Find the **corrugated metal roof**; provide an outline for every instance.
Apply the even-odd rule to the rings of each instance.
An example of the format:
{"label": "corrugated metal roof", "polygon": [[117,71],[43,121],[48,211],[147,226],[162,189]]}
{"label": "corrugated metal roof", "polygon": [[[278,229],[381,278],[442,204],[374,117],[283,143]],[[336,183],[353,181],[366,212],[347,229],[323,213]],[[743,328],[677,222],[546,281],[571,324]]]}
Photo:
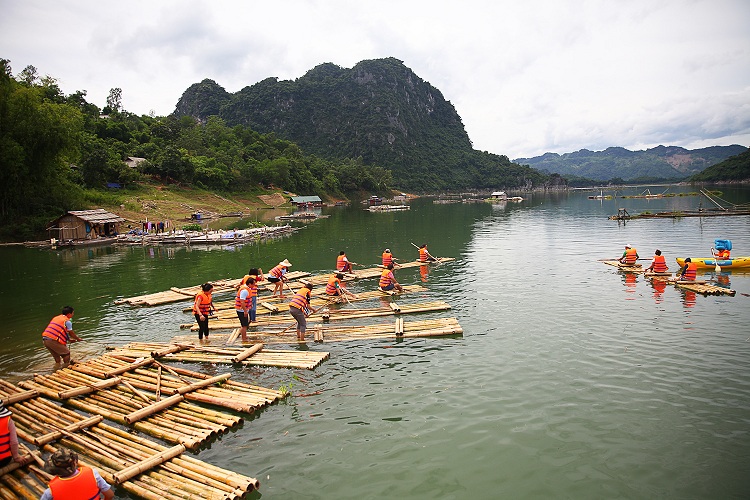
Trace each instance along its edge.
{"label": "corrugated metal roof", "polygon": [[291,198],[291,202],[294,203],[303,203],[316,202],[320,202],[322,201],[320,197],[318,196],[295,196]]}
{"label": "corrugated metal roof", "polygon": [[125,219],[115,214],[108,212],[103,209],[95,209],[91,210],[73,211],[66,212],[69,214],[74,215],[90,223],[103,223],[124,222]]}

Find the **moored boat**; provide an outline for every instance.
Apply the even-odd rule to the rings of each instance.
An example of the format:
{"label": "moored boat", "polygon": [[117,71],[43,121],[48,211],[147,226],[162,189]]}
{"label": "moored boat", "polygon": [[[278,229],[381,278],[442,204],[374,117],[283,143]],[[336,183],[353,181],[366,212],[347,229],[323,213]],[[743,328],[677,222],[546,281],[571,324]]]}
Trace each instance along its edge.
{"label": "moored boat", "polygon": [[[723,269],[731,270],[732,269],[746,269],[750,270],[750,256],[743,256],[727,259],[715,259],[714,257],[700,258],[691,257],[691,261],[696,264],[698,269],[713,269],[718,264]],[[685,262],[685,258],[678,258],[675,259],[680,267],[684,266]]]}

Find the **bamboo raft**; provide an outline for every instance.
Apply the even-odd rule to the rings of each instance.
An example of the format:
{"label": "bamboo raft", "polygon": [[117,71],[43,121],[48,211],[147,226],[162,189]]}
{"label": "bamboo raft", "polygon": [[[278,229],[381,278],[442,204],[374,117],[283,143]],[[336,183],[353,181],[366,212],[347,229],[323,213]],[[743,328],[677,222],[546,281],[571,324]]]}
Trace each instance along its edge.
{"label": "bamboo raft", "polygon": [[[195,295],[201,291],[200,284],[185,288],[181,288],[173,287],[169,290],[128,298],[117,299],[114,304],[127,304],[135,306],[153,306],[194,299]],[[239,285],[241,278],[235,279],[225,279],[210,281],[214,287],[214,294],[225,292],[234,292]],[[287,279],[297,279],[310,275],[306,272],[298,271],[287,274]]]}
{"label": "bamboo raft", "polygon": [[607,265],[613,266],[618,268],[618,270],[625,272],[644,272],[641,264],[627,265],[621,263],[617,260],[602,260],[601,262]]}
{"label": "bamboo raft", "polygon": [[47,376],[34,375],[33,381],[23,381],[18,385],[25,389],[34,390],[48,398],[64,402],[70,406],[86,412],[102,416],[107,419],[169,442],[181,444],[188,448],[193,449],[243,423],[242,417],[202,407],[186,401],[184,396],[178,393],[157,401],[155,394],[134,387],[119,376],[105,381],[79,371],[67,367]]}
{"label": "bamboo raft", "polygon": [[[164,352],[159,358],[165,361],[196,362],[205,362],[223,364],[239,364],[251,366],[259,366],[307,369],[311,370],[317,367],[324,361],[330,357],[330,353],[326,352],[286,350],[267,350],[262,348],[246,357],[241,357],[253,347],[234,347],[222,345],[213,346],[199,345],[191,345],[194,339],[179,338],[171,344],[134,342],[112,350],[110,355],[123,359],[134,359],[151,356],[157,352]],[[297,333],[292,331],[295,339]]]}
{"label": "bamboo raft", "polygon": [[[308,323],[316,323],[373,317],[387,316],[397,314],[412,314],[416,313],[444,311],[451,308],[449,304],[442,301],[401,305],[391,301],[387,307],[347,309],[341,308],[324,308],[307,318]],[[265,328],[286,327],[293,320],[287,315],[272,315],[259,315],[256,323],[250,326],[256,328]],[[217,319],[212,319],[209,323],[210,331],[225,329],[234,329],[239,327],[239,321],[233,309],[231,314],[219,314]],[[197,332],[197,323],[180,324],[181,329],[190,329]],[[247,330],[250,335],[252,330]]]}
{"label": "bamboo raft", "polygon": [[[456,318],[445,318],[408,322],[404,322],[403,318],[397,317],[395,323],[381,323],[370,325],[333,326],[320,324],[307,327],[307,334],[317,341],[328,342],[370,339],[388,339],[400,337],[423,337],[446,336],[462,334],[462,329]],[[261,342],[265,344],[292,344],[304,341],[297,341],[295,330],[291,329],[284,333],[268,331],[247,332],[248,338],[255,342]],[[193,336],[177,336],[172,339],[172,343],[180,345],[195,340]],[[218,344],[232,339],[233,335],[213,335]],[[147,355],[144,350],[132,352],[130,356],[137,357]],[[292,322],[285,326],[293,328],[296,323]],[[178,359],[182,361],[189,361],[186,359]],[[195,362],[200,360],[190,359]]]}
{"label": "bamboo raft", "polygon": [[81,414],[53,403],[34,391],[25,391],[0,379],[0,397],[12,412],[19,439],[19,447],[24,460],[20,463],[13,463],[0,470],[0,496],[4,499],[35,499],[40,497],[52,476],[43,471],[43,462],[39,453],[30,451],[22,442],[32,443],[45,452],[52,453],[61,446],[79,453],[79,463],[97,469],[108,483],[119,486],[134,496],[148,499],[213,498],[240,499],[259,487],[258,480],[229,471],[185,455],[185,446],[179,445],[168,448],[119,428],[104,423],[102,416]]}
{"label": "bamboo raft", "polygon": [[735,296],[736,292],[737,291],[726,288],[710,284],[705,281],[690,281],[668,280],[666,281],[670,284],[674,284],[676,287],[695,292],[705,296],[712,295],[722,295]]}

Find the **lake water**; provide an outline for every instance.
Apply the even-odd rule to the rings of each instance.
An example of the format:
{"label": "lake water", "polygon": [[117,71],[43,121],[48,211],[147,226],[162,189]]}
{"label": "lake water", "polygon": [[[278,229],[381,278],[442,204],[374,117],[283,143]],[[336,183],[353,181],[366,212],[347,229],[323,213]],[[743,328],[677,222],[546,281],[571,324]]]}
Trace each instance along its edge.
{"label": "lake water", "polygon": [[[232,379],[276,388],[291,384],[294,395],[255,414],[239,429],[216,440],[197,454],[200,459],[260,479],[262,488],[253,498],[398,498],[413,499],[576,498],[748,498],[750,486],[750,272],[723,272],[718,278],[737,292],[736,297],[697,295],[622,274],[596,260],[620,257],[625,243],[633,244],[644,258],[660,247],[673,271],[677,269],[674,257],[708,257],[715,238],[732,239],[734,256],[750,255],[750,216],[638,220],[622,223],[606,219],[623,207],[630,212],[696,209],[701,200],[693,196],[657,199],[588,200],[589,191],[532,195],[522,203],[438,205],[425,198],[413,202],[411,211],[373,214],[356,207],[324,209],[330,215],[281,240],[235,248],[106,247],[55,251],[0,247],[3,276],[0,298],[6,306],[0,362],[1,377],[15,382],[52,369],[52,360],[39,341],[40,332],[64,304],[75,306],[74,328],[87,342],[72,344],[74,359],[104,353],[104,346],[139,340],[168,341],[188,319],[181,303],[151,308],[116,306],[113,300],[221,278],[238,278],[254,265],[268,269],[286,257],[294,269],[317,273],[329,270],[342,248],[354,262],[373,266],[386,246],[403,260],[416,257],[415,245],[427,242],[433,255],[456,257],[456,262],[432,267],[426,277],[416,268],[395,272],[402,284],[424,284],[428,292],[399,298],[399,303],[446,300],[454,309],[434,316],[455,315],[465,331],[460,337],[308,344],[307,349],[330,351],[331,358],[313,371],[188,365],[208,373],[232,372]],[[750,203],[750,189],[724,189],[723,199],[735,203]],[[351,284],[354,292],[374,289],[375,279]]]}

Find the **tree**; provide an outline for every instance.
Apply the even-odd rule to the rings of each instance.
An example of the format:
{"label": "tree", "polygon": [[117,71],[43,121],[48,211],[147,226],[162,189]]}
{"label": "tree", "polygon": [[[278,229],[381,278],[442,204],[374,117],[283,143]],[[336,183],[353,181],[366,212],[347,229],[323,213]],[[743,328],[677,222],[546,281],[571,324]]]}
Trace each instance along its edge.
{"label": "tree", "polygon": [[110,91],[106,101],[108,107],[112,113],[119,113],[122,109],[122,88],[112,88]]}
{"label": "tree", "polygon": [[35,84],[39,78],[37,68],[32,65],[28,65],[19,73],[18,78],[19,82],[24,84],[27,86],[31,86]]}

